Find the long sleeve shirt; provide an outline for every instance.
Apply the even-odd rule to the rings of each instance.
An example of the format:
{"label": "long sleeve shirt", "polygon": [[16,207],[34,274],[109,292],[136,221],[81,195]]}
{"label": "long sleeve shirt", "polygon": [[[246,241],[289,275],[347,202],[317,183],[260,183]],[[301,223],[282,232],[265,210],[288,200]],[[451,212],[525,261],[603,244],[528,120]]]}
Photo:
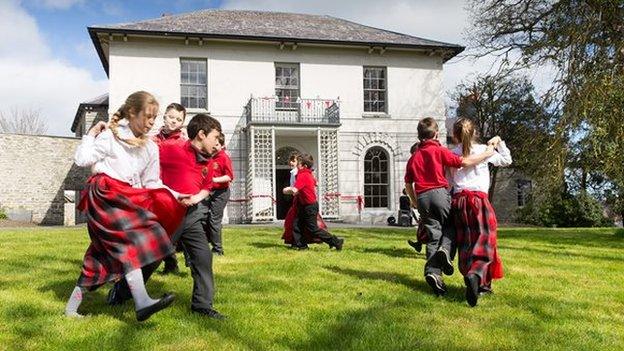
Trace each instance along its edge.
{"label": "long sleeve shirt", "polygon": [[[511,165],[512,159],[510,151],[502,140],[498,145],[494,154],[490,157],[477,165],[469,167],[464,167],[457,169],[450,169],[451,177],[451,184],[453,188],[453,192],[457,193],[463,190],[476,191],[487,193],[490,185],[490,176],[488,163],[498,167],[505,167]],[[484,153],[488,146],[481,144],[474,144],[471,148],[470,155]],[[461,145],[453,149],[453,153],[457,155],[462,155]]]}
{"label": "long sleeve shirt", "polygon": [[[75,153],[75,164],[82,167],[91,167],[93,174],[103,173],[113,178],[127,183],[136,188],[161,188],[165,187],[160,180],[159,149],[152,140],[148,140],[144,146],[131,146],[115,138],[111,131],[107,129],[95,137],[88,135],[83,136],[82,141]],[[119,125],[118,130],[120,138],[129,139],[135,137],[129,127],[125,125]]]}

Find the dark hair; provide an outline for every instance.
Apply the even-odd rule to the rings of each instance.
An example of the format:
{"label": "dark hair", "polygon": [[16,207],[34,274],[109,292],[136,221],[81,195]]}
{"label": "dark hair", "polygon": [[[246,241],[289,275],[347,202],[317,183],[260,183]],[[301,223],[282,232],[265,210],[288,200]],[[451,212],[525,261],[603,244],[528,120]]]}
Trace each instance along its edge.
{"label": "dark hair", "polygon": [[410,154],[413,154],[418,149],[419,143],[420,142],[417,142],[413,144],[410,149]]}
{"label": "dark hair", "polygon": [[171,109],[173,109],[179,112],[182,112],[184,120],[186,117],[186,108],[182,105],[178,103],[172,103],[168,105],[165,110],[165,113]]}
{"label": "dark hair", "polygon": [[190,140],[195,139],[200,130],[203,130],[205,134],[209,134],[213,130],[218,130],[221,134],[221,124],[214,118],[207,114],[196,114],[190,121],[187,127],[187,133]]}
{"label": "dark hair", "polygon": [[218,135],[218,140],[221,145],[224,146],[225,146],[225,137],[223,133],[220,133],[219,137]]}
{"label": "dark hair", "polygon": [[288,160],[290,161],[288,162],[296,161],[299,155],[299,152],[297,151],[295,151],[291,153]]}
{"label": "dark hair", "polygon": [[297,156],[297,162],[310,169],[313,167],[314,161],[313,156],[309,154],[302,154]]}
{"label": "dark hair", "polygon": [[417,131],[418,129],[418,137],[421,141],[431,139],[433,139],[438,131],[438,125],[434,118],[428,117],[422,119],[418,124]]}

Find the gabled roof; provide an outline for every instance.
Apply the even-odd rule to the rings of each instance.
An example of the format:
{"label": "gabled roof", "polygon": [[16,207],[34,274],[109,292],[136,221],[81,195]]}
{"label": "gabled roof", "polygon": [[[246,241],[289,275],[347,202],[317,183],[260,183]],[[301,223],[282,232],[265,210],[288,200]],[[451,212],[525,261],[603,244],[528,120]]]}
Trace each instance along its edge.
{"label": "gabled roof", "polygon": [[89,32],[99,54],[105,69],[108,73],[108,62],[102,50],[97,34],[135,34],[153,36],[208,38],[267,41],[302,43],[317,43],[335,45],[349,45],[377,47],[394,47],[435,50],[442,50],[445,61],[465,50],[462,46],[417,37],[363,25],[331,16],[275,12],[232,10],[218,10],[210,9],[175,15],[170,15],[159,18],[131,23],[93,26],[88,28]]}
{"label": "gabled roof", "polygon": [[110,94],[106,93],[95,98],[87,102],[80,103],[71,127],[71,132],[75,132],[83,112],[86,109],[108,109],[109,101],[109,95]]}

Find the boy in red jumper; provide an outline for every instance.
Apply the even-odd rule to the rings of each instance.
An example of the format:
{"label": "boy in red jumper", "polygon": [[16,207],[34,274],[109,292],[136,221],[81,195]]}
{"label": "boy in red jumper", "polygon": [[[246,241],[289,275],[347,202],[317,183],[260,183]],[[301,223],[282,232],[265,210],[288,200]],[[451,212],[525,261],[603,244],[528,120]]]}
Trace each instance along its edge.
{"label": "boy in red jumper", "polygon": [[[187,128],[190,140],[183,143],[162,143],[160,151],[161,176],[163,183],[180,194],[194,194],[180,201],[187,207],[186,215],[171,241],[175,243],[180,240],[189,257],[193,285],[191,310],[206,317],[220,320],[226,317],[213,309],[214,283],[212,267],[212,254],[205,231],[204,226],[209,214],[205,199],[208,195],[212,186],[212,162],[211,157],[218,151],[218,138],[221,133],[221,125],[217,120],[205,114],[198,114],[191,119]],[[128,295],[127,286],[116,286],[113,295],[119,296],[113,303],[120,303]],[[143,273],[147,278],[153,271]]]}
{"label": "boy in red jumper", "polygon": [[230,197],[230,191],[229,187],[234,177],[231,159],[225,150],[225,138],[222,133],[219,137],[219,151],[212,157],[212,168],[213,174],[212,183],[212,192],[207,202],[210,213],[207,223],[208,238],[212,246],[212,252],[220,256],[224,254],[222,242],[222,222],[225,209]]}
{"label": "boy in red jumper", "polygon": [[[182,129],[186,115],[186,111],[185,107],[178,103],[172,103],[167,106],[163,119],[164,124],[159,133],[153,137],[154,142],[160,147],[164,142],[184,142],[187,138]],[[176,273],[179,271],[175,252],[172,255],[165,257],[163,274]],[[181,250],[178,244],[177,252]]]}
{"label": "boy in red jumper", "polygon": [[317,223],[317,218],[319,211],[316,193],[316,181],[312,173],[313,158],[310,154],[297,155],[297,163],[298,171],[294,186],[283,189],[284,194],[294,195],[297,206],[298,214],[297,224],[293,229],[293,238],[294,242],[292,248],[299,250],[303,250],[308,249],[308,246],[302,242],[302,230],[307,229],[312,237],[317,237],[329,245],[330,249],[333,247],[340,251],[343,247],[344,239],[331,234],[324,229],[320,229]]}
{"label": "boy in red jumper", "polygon": [[447,148],[442,146],[438,140],[438,126],[434,118],[423,118],[418,125],[418,136],[420,144],[407,163],[405,177],[405,187],[412,206],[419,210],[424,230],[430,235],[426,247],[427,262],[425,266],[425,279],[436,295],[444,295],[447,290],[440,273],[450,275],[455,271],[451,262],[454,246],[454,230],[450,219],[451,197],[448,189],[449,185],[445,175],[445,167],[458,168],[477,164],[493,154],[493,147],[489,147],[484,153],[463,158],[454,154]]}

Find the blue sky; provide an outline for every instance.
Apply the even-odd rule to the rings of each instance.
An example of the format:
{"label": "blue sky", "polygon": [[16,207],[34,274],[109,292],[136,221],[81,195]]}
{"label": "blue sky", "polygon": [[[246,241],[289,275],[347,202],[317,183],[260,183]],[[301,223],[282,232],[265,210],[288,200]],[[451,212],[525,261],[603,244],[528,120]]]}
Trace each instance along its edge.
{"label": "blue sky", "polygon": [[209,8],[218,8],[222,6],[223,0],[152,0],[114,1],[92,0],[81,1],[63,0],[57,1],[27,0],[22,2],[22,6],[35,18],[45,39],[54,50],[55,56],[68,62],[75,66],[84,68],[89,70],[95,79],[105,79],[106,76],[87,31],[87,27],[93,25],[132,22],[159,17],[164,13],[180,13]]}

